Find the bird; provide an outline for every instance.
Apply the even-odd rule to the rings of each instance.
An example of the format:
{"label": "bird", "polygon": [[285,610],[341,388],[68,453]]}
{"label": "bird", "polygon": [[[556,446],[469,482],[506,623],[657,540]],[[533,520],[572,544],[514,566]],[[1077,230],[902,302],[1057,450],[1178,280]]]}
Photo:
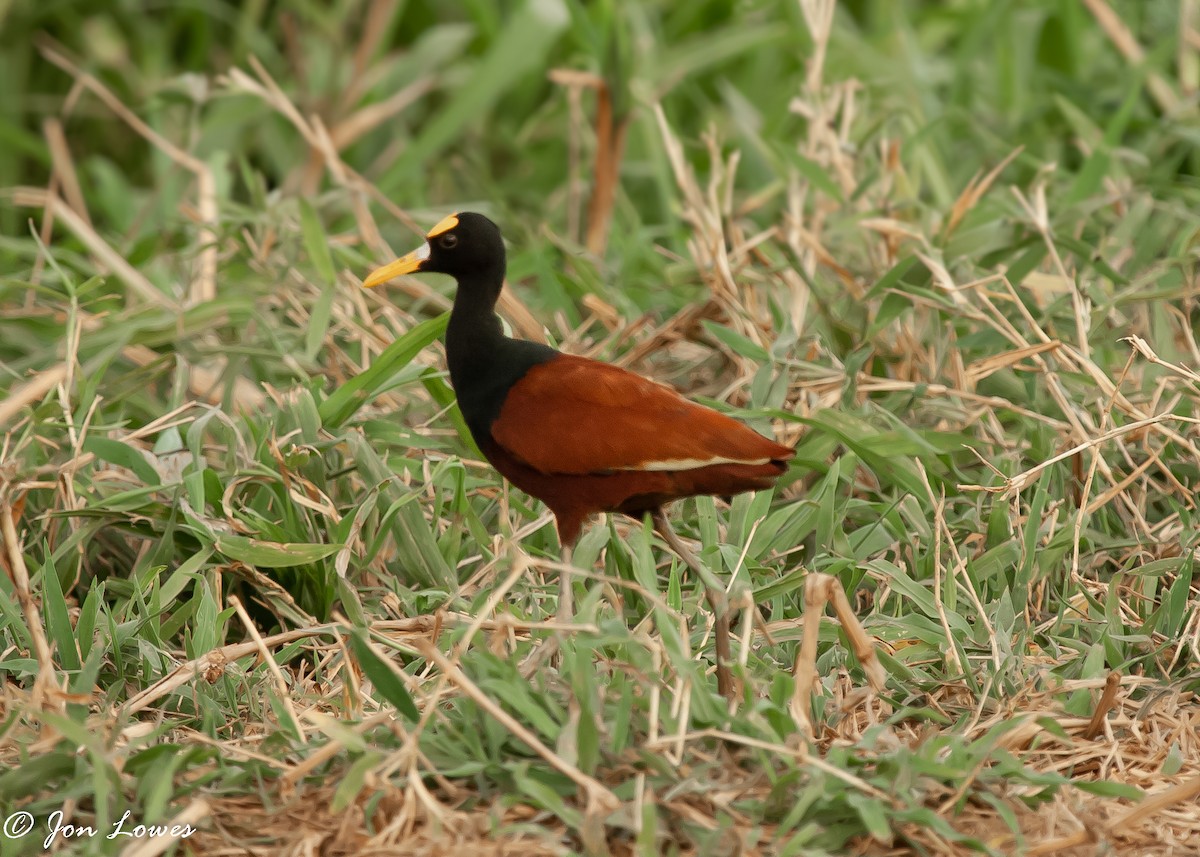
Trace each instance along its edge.
{"label": "bird", "polygon": [[[674,532],[663,509],[674,500],[701,495],[726,496],[770,488],[787,469],[795,449],[763,436],[738,420],[690,400],[672,388],[619,367],[506,335],[495,309],[506,275],[506,247],[499,227],[484,214],[461,211],[445,217],[430,230],[419,248],[369,274],[362,284],[369,289],[406,274],[438,273],[452,276],[458,283],[444,339],[451,384],[467,427],[483,456],[511,484],[543,502],[553,513],[566,563],[588,517],[598,513],[623,513],[640,520],[649,513],[656,530],[706,583],[706,594],[716,616],[717,677],[720,693],[730,696],[727,605],[694,555]],[[560,598],[560,616],[570,603],[570,581],[564,576]]]}

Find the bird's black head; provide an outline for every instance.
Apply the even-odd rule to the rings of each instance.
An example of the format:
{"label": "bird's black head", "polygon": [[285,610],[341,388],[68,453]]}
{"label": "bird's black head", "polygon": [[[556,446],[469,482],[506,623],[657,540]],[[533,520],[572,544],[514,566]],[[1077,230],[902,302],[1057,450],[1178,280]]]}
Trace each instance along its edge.
{"label": "bird's black head", "polygon": [[502,281],[505,269],[505,247],[498,227],[488,218],[478,213],[463,212],[448,216],[437,224],[426,236],[426,244],[371,274],[362,284],[366,287],[374,287],[400,275],[419,272],[445,273],[455,277],[461,284],[476,282],[498,285]]}

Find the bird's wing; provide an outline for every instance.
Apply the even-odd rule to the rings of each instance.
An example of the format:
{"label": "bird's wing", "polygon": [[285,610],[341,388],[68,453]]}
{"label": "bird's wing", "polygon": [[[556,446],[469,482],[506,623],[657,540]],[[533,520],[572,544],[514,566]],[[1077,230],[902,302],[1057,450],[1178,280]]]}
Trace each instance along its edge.
{"label": "bird's wing", "polygon": [[510,390],[491,429],[492,439],[510,453],[542,473],[591,474],[628,470],[677,471],[724,463],[759,464],[792,457],[793,450],[764,437],[738,421],[690,401],[669,388],[615,366],[568,354],[532,367]]}

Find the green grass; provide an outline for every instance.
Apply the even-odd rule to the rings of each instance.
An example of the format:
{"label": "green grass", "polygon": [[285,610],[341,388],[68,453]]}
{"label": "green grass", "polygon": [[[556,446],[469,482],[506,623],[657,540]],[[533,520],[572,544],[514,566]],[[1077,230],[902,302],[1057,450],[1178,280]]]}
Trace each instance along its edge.
{"label": "green grass", "polygon": [[[1188,3],[1112,2],[1146,60],[1124,58],[1086,5],[1073,0],[841,3],[826,35],[815,2],[718,2],[310,3],[276,4],[0,4],[0,142],[0,522],[0,709],[0,816],[34,818],[27,836],[0,836],[0,854],[40,854],[54,814],[99,832],[57,842],[67,853],[119,854],[130,838],[106,839],[114,824],[194,824],[179,853],[375,853],[850,854],[1189,853],[1199,839],[1200,584],[1195,581],[1200,444],[1200,353],[1196,344],[1198,55],[1177,38]],[[711,620],[700,583],[638,521],[597,519],[574,552],[576,623],[551,659],[560,552],[549,513],[492,472],[467,437],[436,343],[453,285],[436,277],[365,293],[358,280],[447,212],[485,210],[510,241],[511,324],[668,382],[798,446],[795,464],[773,493],[678,503],[672,518],[742,608],[733,646],[742,693],[731,708],[716,693]],[[794,671],[810,574],[834,575],[877,646],[888,686],[874,695],[837,621],[819,625],[817,694],[797,693]],[[588,253],[597,95],[561,83],[563,69],[605,78],[626,142],[605,250]]]}

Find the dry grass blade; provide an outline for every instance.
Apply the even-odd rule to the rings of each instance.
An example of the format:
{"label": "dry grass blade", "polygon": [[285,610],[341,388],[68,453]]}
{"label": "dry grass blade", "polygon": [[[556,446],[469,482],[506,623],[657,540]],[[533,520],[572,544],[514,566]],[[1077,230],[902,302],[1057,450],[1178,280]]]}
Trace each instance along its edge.
{"label": "dry grass blade", "polygon": [[[1140,66],[1144,63],[1146,54],[1122,19],[1105,0],[1083,0],[1106,34],[1124,57],[1131,65]],[[1174,90],[1166,79],[1155,71],[1149,71],[1146,77],[1146,85],[1151,95],[1165,114],[1174,115],[1179,107],[1179,99]]]}
{"label": "dry grass blade", "polygon": [[1174,805],[1188,802],[1200,795],[1200,776],[1196,776],[1184,782],[1151,796],[1107,825],[1108,831],[1118,831],[1136,824],[1146,818]]}
{"label": "dry grass blade", "polygon": [[121,851],[121,857],[158,857],[183,840],[187,839],[200,823],[212,816],[212,808],[209,802],[200,797],[192,800],[187,806],[164,822],[161,827],[165,828],[163,835],[152,836],[143,841],[133,840]]}
{"label": "dry grass blade", "polygon": [[137,295],[146,302],[169,309],[175,309],[176,305],[172,300],[107,244],[84,219],[58,197],[40,188],[20,187],[12,191],[12,203],[17,206],[41,208],[67,227],[105,267],[112,271]]}
{"label": "dry grass blade", "polygon": [[328,624],[309,628],[282,632],[253,642],[233,644],[216,649],[180,665],[161,679],[130,698],[122,709],[129,715],[144,709],[198,677],[202,677],[211,683],[222,675],[228,664],[246,656],[259,653],[263,646],[272,647],[281,646],[295,641],[336,634],[338,629],[337,624]]}
{"label": "dry grass blade", "polygon": [[607,245],[609,229],[620,176],[620,169],[629,117],[615,117],[611,92],[607,84],[597,90],[597,100],[595,125],[596,135],[596,148],[593,177],[593,188],[587,210],[586,246],[590,252],[597,256],[602,256]]}
{"label": "dry grass blade", "polygon": [[918,463],[921,476],[927,494],[934,507],[935,523],[933,564],[934,568],[933,590],[935,607],[946,643],[945,651],[948,664],[955,673],[961,672],[963,667],[949,623],[944,601],[943,588],[943,578],[944,572],[941,555],[943,542],[942,533],[948,530],[945,521],[945,496],[935,497],[924,466]]}
{"label": "dry grass blade", "polygon": [[1146,799],[1130,810],[1108,823],[1100,830],[1090,827],[1082,829],[1071,835],[1042,842],[1028,848],[1024,853],[1030,857],[1038,857],[1051,854],[1079,846],[1100,841],[1102,835],[1120,832],[1132,827],[1138,822],[1169,807],[1191,800],[1200,794],[1200,777],[1196,777]]}
{"label": "dry grass blade", "polygon": [[[223,404],[226,395],[222,381],[225,362],[222,358],[212,358],[212,368],[194,365],[188,367],[188,385],[193,394],[213,405]],[[269,400],[265,393],[249,379],[241,376],[231,378],[232,386],[231,396],[235,410],[244,413],[259,413]],[[122,349],[122,356],[139,366],[149,366],[163,359],[163,355],[144,345],[132,345]]]}
{"label": "dry grass blade", "polygon": [[32,593],[30,579],[16,527],[17,511],[7,494],[8,485],[3,485],[3,497],[0,501],[0,535],[6,559],[5,567],[10,577],[17,600],[25,617],[28,633],[33,645],[39,668],[38,678],[34,686],[33,701],[35,706],[39,706],[48,699],[61,707],[64,703],[56,685],[57,671],[37,601]]}
{"label": "dry grass blade", "polygon": [[[294,765],[289,765],[280,777],[285,788],[291,788],[345,751],[345,747],[340,741],[330,741],[315,748],[302,760]],[[392,722],[396,716],[393,710],[389,709],[364,718],[358,723],[345,727],[361,735],[381,725]]]}
{"label": "dry grass blade", "polygon": [[374,129],[392,119],[433,90],[434,82],[433,77],[422,77],[400,89],[383,101],[363,107],[342,120],[331,129],[330,137],[337,151],[343,150]]}
{"label": "dry grass blade", "polygon": [[1011,367],[1032,356],[1057,351],[1062,344],[1057,341],[1039,343],[993,355],[971,363],[967,368],[966,375],[969,384],[973,387],[985,378],[1002,369]]}
{"label": "dry grass blade", "polygon": [[587,207],[587,223],[585,245],[591,254],[602,257],[606,249],[612,214],[620,179],[620,167],[623,155],[626,134],[631,117],[627,115],[618,117],[614,115],[613,96],[609,82],[599,75],[570,69],[552,69],[548,74],[549,80],[566,88],[577,102],[579,90],[590,89],[596,93],[595,119],[593,128],[595,148],[591,180],[592,188]]}
{"label": "dry grass blade", "polygon": [[[337,153],[333,145],[324,145],[318,131],[308,122],[257,58],[251,55],[248,62],[259,79],[253,78],[238,68],[230,68],[225,83],[230,91],[254,95],[287,119],[315,152],[319,153],[330,175],[350,190],[364,193],[380,205],[393,217],[410,228],[414,233],[421,234],[419,226],[410,214],[398,206],[375,186],[344,162]],[[377,230],[372,226],[364,230],[365,235],[377,234]]]}
{"label": "dry grass blade", "polygon": [[[893,799],[888,793],[808,752],[805,747],[795,748],[764,741],[746,736],[717,729],[705,729],[680,736],[685,741],[714,739],[733,744],[770,751],[781,756],[793,756],[804,763],[844,782],[865,794],[891,803]],[[677,737],[661,739],[648,743],[646,749],[653,751],[666,750],[668,743],[676,743]]]}
{"label": "dry grass blade", "polygon": [[59,182],[63,195],[70,206],[79,216],[89,229],[94,230],[87,208],[68,143],[61,123],[57,118],[49,117],[43,123],[44,134],[53,159],[55,179]]}
{"label": "dry grass blade", "polygon": [[4,400],[0,402],[0,427],[4,426],[26,406],[42,400],[46,394],[66,378],[69,369],[65,363],[40,372],[32,378],[10,392]]}
{"label": "dry grass blade", "polygon": [[546,761],[552,767],[567,777],[584,791],[589,806],[595,805],[605,813],[615,811],[621,803],[614,793],[597,780],[585,774],[575,766],[568,763],[543,743],[537,736],[504,710],[465,675],[429,641],[418,639],[414,643],[424,656],[438,667],[449,680],[489,715]]}
{"label": "dry grass blade", "polygon": [[1161,359],[1141,336],[1132,335],[1121,340],[1131,344],[1136,351],[1153,364],[1164,367],[1196,384],[1200,384],[1200,373],[1180,364],[1170,363]]}
{"label": "dry grass blade", "polygon": [[253,642],[262,660],[267,666],[274,678],[279,699],[292,722],[292,726],[301,743],[307,743],[307,737],[291,700],[291,692],[278,665],[273,658],[256,626],[246,611],[240,599],[231,595],[228,600],[235,610],[243,626]]}
{"label": "dry grass blade", "polygon": [[1090,721],[1082,734],[1085,739],[1093,739],[1103,730],[1105,719],[1116,703],[1119,689],[1121,676],[1116,672],[1111,672],[1106,679],[1103,691]]}
{"label": "dry grass blade", "polygon": [[990,171],[981,178],[979,172],[973,177],[956,200],[952,208],[942,234],[943,240],[950,236],[968,213],[972,210],[985,195],[1005,168],[1024,150],[1024,146],[1018,146]]}
{"label": "dry grass blade", "polygon": [[497,302],[497,310],[504,317],[510,321],[517,335],[523,338],[542,343],[547,341],[545,330],[525,304],[516,296],[511,287],[506,283]]}
{"label": "dry grass blade", "polygon": [[85,88],[95,95],[131,128],[177,164],[193,173],[197,183],[197,210],[200,219],[199,238],[199,271],[189,290],[189,303],[195,304],[212,300],[216,296],[217,246],[216,226],[219,218],[215,180],[207,164],[180,148],[152,129],[123,104],[107,87],[89,73],[83,71],[53,44],[43,40],[38,48],[43,56],[74,78]]}
{"label": "dry grass blade", "polygon": [[1168,413],[1163,414],[1139,420],[1103,433],[1098,436],[1079,444],[1021,473],[1007,479],[1005,486],[958,485],[959,490],[999,493],[1008,495],[1018,493],[1031,485],[1043,471],[1052,465],[1100,445],[1110,440],[1138,432],[1142,429],[1168,421],[1180,421],[1200,425],[1200,418],[1194,418]]}

